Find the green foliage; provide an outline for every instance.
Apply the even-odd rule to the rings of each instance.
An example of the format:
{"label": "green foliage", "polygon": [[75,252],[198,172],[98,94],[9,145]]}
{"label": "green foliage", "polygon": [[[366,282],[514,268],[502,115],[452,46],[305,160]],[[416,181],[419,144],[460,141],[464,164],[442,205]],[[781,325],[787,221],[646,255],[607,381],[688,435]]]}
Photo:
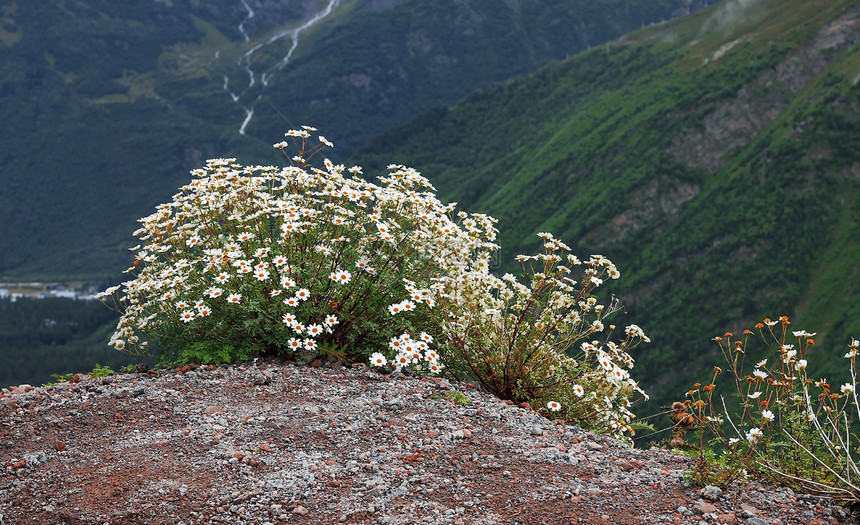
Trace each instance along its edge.
{"label": "green foliage", "polygon": [[218,364],[240,362],[249,360],[258,355],[254,351],[235,347],[225,342],[219,341],[203,340],[205,341],[190,342],[185,345],[177,355],[168,357],[170,362],[177,365],[183,365],[195,363],[200,364]]}
{"label": "green foliage", "polygon": [[70,373],[62,374],[53,373],[49,375],[52,379],[52,381],[43,384],[42,386],[51,386],[71,380],[75,375],[74,373]]}
{"label": "green foliage", "polygon": [[[94,368],[87,374],[95,378],[101,378],[111,376],[117,373],[108,366],[103,366],[97,363]],[[71,373],[61,374],[53,373],[49,376],[54,380],[41,385],[46,387],[55,385],[72,380],[77,374],[75,373]],[[133,369],[135,365],[127,365]]]}
{"label": "green foliage", "polygon": [[91,376],[97,378],[108,377],[117,373],[108,366],[103,366],[97,363],[96,363],[92,371],[88,373]]}
{"label": "green foliage", "polygon": [[432,395],[430,399],[437,399],[442,398],[457,404],[461,406],[466,406],[472,403],[470,399],[460,392],[456,391],[449,391],[442,395]]}

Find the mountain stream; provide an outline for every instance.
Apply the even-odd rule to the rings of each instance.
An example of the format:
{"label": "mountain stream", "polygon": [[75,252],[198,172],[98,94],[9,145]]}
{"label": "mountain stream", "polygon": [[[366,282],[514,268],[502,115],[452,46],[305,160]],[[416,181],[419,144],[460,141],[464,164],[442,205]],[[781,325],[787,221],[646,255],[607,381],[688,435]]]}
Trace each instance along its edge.
{"label": "mountain stream", "polygon": [[[233,101],[240,105],[245,113],[245,118],[238,131],[240,135],[245,135],[245,131],[254,114],[255,106],[261,99],[270,79],[273,73],[286,67],[299,42],[300,33],[328,16],[340,2],[340,0],[329,0],[327,6],[311,18],[299,26],[277,32],[267,40],[254,46],[246,52],[237,60],[236,65],[244,70],[248,76],[248,85],[238,93],[231,90],[229,77],[224,75],[223,89],[229,94]],[[292,43],[286,55],[274,66],[261,73],[257,84],[257,74],[252,68],[252,56],[259,50],[280,40],[288,36]],[[252,41],[244,26],[250,19],[254,18],[255,13],[246,0],[240,0],[248,14],[237,27],[247,43]],[[251,104],[245,104],[240,101],[240,96],[253,87],[257,85],[257,96]],[[215,58],[219,58],[220,52],[216,52]]]}

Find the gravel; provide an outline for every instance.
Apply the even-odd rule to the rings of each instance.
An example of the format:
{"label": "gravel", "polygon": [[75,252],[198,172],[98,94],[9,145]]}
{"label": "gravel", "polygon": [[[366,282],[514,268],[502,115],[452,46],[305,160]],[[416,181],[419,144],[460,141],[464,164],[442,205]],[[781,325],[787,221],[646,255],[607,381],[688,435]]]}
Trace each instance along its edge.
{"label": "gravel", "polygon": [[362,366],[334,368],[262,360],[226,366],[187,367],[97,378],[78,376],[70,382],[46,388],[18,387],[0,393],[0,525],[24,523],[113,524],[282,524],[291,523],[461,524],[593,523],[682,524],[692,523],[813,524],[854,523],[846,511],[826,499],[799,496],[788,489],[752,483],[721,488],[691,486],[684,477],[691,460],[659,449],[641,450],[573,426],[553,423],[529,409],[506,403],[467,384],[441,379],[383,375]]}

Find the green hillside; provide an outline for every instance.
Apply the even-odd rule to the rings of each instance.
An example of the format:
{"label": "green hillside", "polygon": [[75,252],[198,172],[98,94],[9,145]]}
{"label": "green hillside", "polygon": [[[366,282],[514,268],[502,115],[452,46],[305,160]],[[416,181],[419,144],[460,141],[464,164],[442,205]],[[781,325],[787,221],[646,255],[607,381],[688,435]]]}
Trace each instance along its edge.
{"label": "green hillside", "polygon": [[358,153],[365,167],[397,161],[417,167],[435,183],[444,198],[498,217],[504,269],[512,269],[512,255],[536,251],[534,232],[550,230],[584,256],[598,252],[612,258],[623,275],[614,291],[626,303],[628,315],[618,323],[639,323],[655,342],[639,352],[636,373],[659,404],[680,398],[695,380],[708,381],[707,369],[723,362],[711,337],[748,328],[765,316],[789,315],[796,327],[818,332],[814,359],[825,363],[811,370],[835,381],[849,336],[860,337],[860,307],[856,297],[860,283],[860,201],[860,6],[849,0],[732,0],[665,24],[646,29],[546,68],[526,78],[478,92],[456,106],[429,111],[409,124],[385,134]]}
{"label": "green hillside", "polygon": [[270,144],[281,140],[284,131],[302,124],[314,124],[337,140],[339,156],[355,145],[434,106],[455,103],[479,87],[530,73],[540,66],[698,6],[702,0],[610,0],[600,1],[477,0],[472,2],[412,0],[378,2],[321,0],[120,2],[101,0],[22,2],[12,0],[0,5],[0,159],[3,165],[0,205],[0,279],[105,279],[125,268],[136,220],[164,201],[186,180],[188,171],[213,156],[237,156],[246,163],[279,162]]}

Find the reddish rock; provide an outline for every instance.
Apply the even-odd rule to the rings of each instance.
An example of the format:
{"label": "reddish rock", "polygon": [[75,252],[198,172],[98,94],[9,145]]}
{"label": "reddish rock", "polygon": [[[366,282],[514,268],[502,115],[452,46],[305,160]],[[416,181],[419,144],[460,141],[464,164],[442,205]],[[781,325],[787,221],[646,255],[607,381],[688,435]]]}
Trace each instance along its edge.
{"label": "reddish rock", "polygon": [[203,413],[204,415],[213,414],[220,414],[223,412],[222,411],[219,407],[215,406],[207,406]]}
{"label": "reddish rock", "polygon": [[703,514],[707,514],[715,512],[718,508],[712,504],[705,502],[699,502],[694,507],[697,511]]}
{"label": "reddish rock", "polygon": [[528,409],[526,410],[531,410],[532,408],[529,403],[525,402],[523,402],[518,405],[521,408]]}
{"label": "reddish rock", "polygon": [[28,384],[24,384],[14,387],[10,387],[9,393],[14,395],[18,395],[34,390],[34,387]]}
{"label": "reddish rock", "polygon": [[12,464],[12,468],[17,469],[15,470],[20,469],[26,467],[27,463],[26,460],[22,459]]}
{"label": "reddish rock", "polygon": [[274,450],[266,443],[262,443],[259,447],[261,451],[268,452],[273,452]]}
{"label": "reddish rock", "polygon": [[[733,513],[727,513],[725,514],[720,514],[718,517],[718,522],[723,523],[730,524],[736,522],[736,515]],[[815,522],[810,522],[811,525]]]}
{"label": "reddish rock", "polygon": [[618,465],[623,471],[638,470],[642,469],[645,465],[641,461],[633,459],[631,460],[619,462]]}
{"label": "reddish rock", "polygon": [[313,368],[318,368],[322,366],[322,362],[320,359],[316,359],[312,361],[309,366]]}
{"label": "reddish rock", "polygon": [[54,445],[55,449],[59,452],[61,452],[65,450],[66,449],[66,445],[63,441],[59,440],[55,440]]}
{"label": "reddish rock", "polygon": [[80,374],[77,374],[69,380],[69,384],[70,383],[74,384],[80,382],[81,379]]}

